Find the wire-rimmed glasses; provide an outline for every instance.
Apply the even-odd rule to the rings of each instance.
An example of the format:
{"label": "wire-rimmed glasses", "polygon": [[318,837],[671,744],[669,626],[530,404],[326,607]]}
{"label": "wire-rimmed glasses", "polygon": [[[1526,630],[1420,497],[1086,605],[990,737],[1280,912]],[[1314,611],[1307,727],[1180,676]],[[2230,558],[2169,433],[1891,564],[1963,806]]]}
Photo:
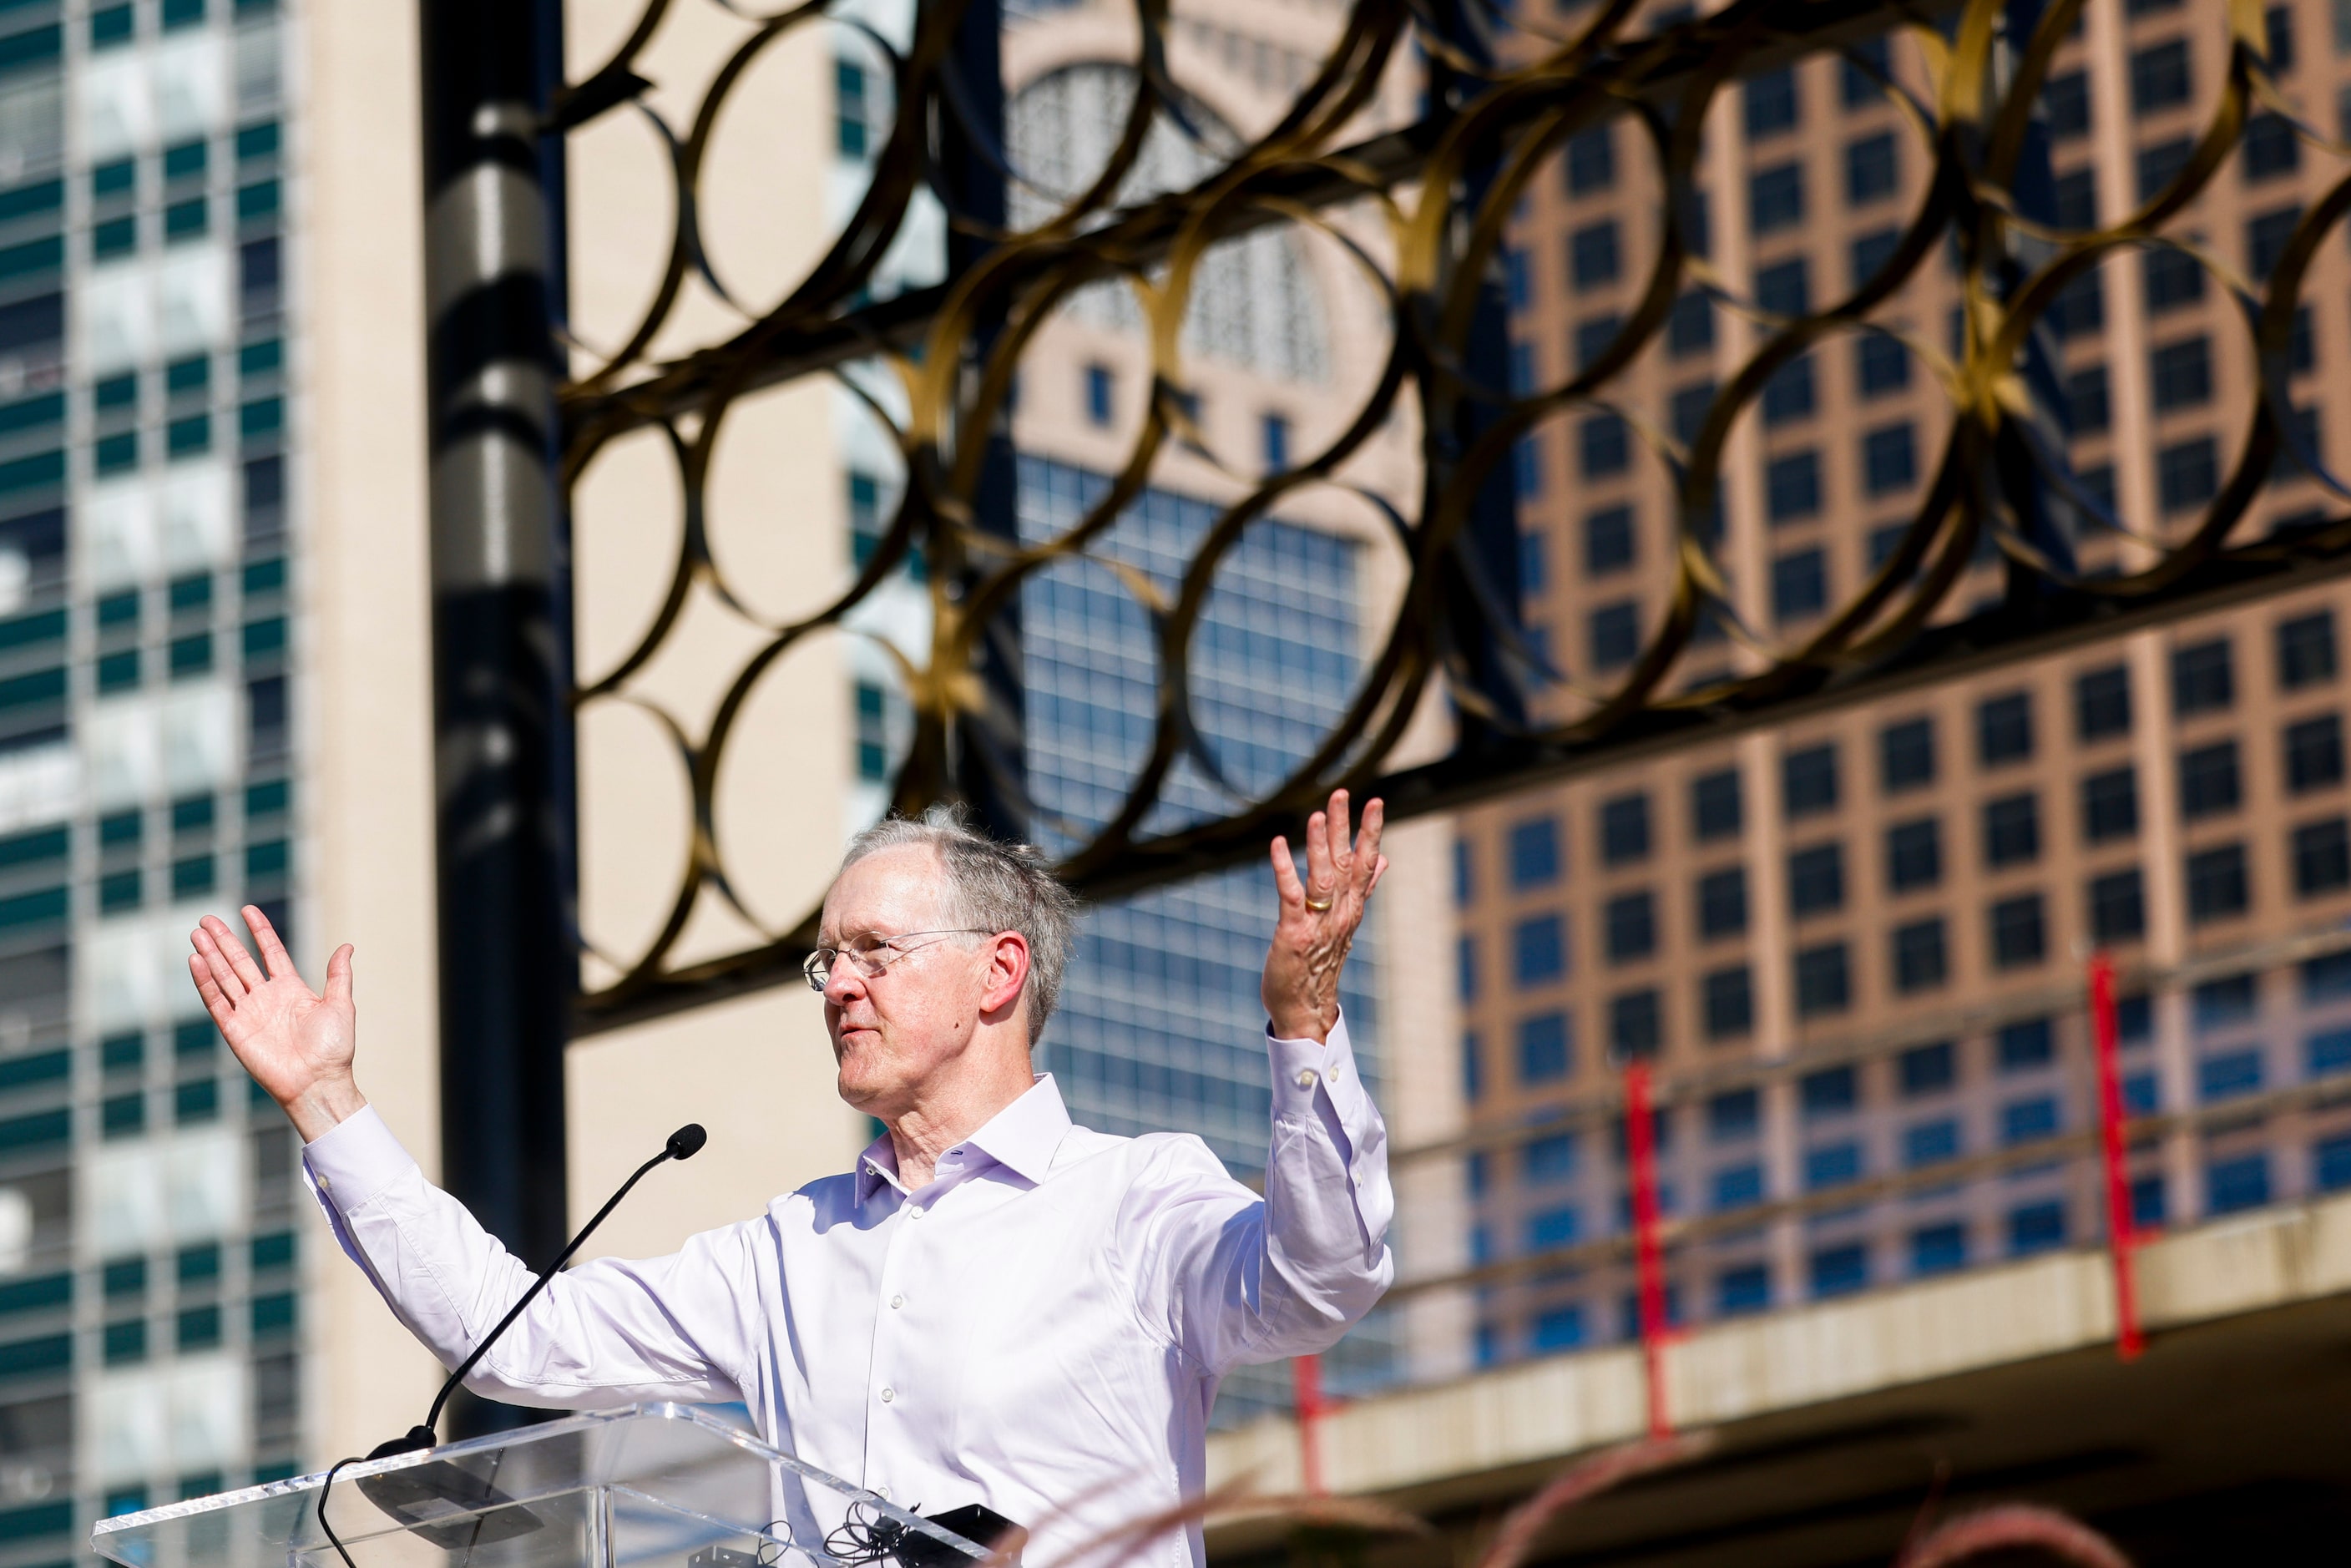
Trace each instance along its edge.
{"label": "wire-rimmed glasses", "polygon": [[820,946],[811,951],[803,965],[803,974],[811,988],[820,993],[828,987],[831,965],[838,958],[846,957],[858,974],[868,979],[879,977],[897,959],[933,943],[922,938],[941,939],[956,935],[995,935],[987,928],[946,928],[904,934],[889,937],[862,936],[848,947]]}

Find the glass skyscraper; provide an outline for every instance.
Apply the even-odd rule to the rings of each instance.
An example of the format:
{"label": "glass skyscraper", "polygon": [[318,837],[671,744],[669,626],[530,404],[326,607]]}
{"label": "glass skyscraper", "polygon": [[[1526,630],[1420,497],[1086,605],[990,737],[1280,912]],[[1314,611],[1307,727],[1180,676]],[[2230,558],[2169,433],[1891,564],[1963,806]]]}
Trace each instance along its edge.
{"label": "glass skyscraper", "polygon": [[[1270,1115],[1259,982],[1275,910],[1270,871],[1253,863],[1090,909],[1061,1005],[1044,1037],[1040,1066],[1055,1074],[1077,1122],[1117,1134],[1171,1130],[1196,1133],[1240,1177],[1262,1176]],[[1345,709],[1360,664],[1359,545],[1333,534],[1275,519],[1254,524],[1225,559],[1191,642],[1188,687],[1198,747],[1176,764],[1146,830],[1160,832],[1227,810],[1276,785],[1327,733]],[[1152,744],[1160,673],[1155,615],[1103,561],[1071,559],[1032,577],[1021,601],[1029,781],[1042,841],[1059,851],[1115,813]],[[1147,490],[1091,552],[1141,572],[1167,602],[1220,509],[1202,500],[1157,488]],[[1066,532],[1110,486],[1106,476],[1033,455],[1019,462],[1019,520],[1024,544]],[[1367,928],[1346,970],[1343,1001],[1365,1077],[1376,1093],[1380,1078],[1377,963]],[[1287,1381],[1278,1368],[1249,1369],[1228,1381],[1217,1410],[1219,1423],[1242,1420],[1281,1400]],[[1376,1379],[1386,1361],[1384,1326],[1374,1319],[1333,1354],[1330,1381],[1338,1387]]]}
{"label": "glass skyscraper", "polygon": [[0,9],[0,1565],[75,1558],[91,1517],[293,1471],[300,1447],[291,1134],[273,1107],[257,1106],[188,987],[180,955],[196,915],[248,901],[287,914],[297,791],[289,776],[287,427],[279,23],[270,5],[227,0],[142,0],[89,8],[17,3]]}

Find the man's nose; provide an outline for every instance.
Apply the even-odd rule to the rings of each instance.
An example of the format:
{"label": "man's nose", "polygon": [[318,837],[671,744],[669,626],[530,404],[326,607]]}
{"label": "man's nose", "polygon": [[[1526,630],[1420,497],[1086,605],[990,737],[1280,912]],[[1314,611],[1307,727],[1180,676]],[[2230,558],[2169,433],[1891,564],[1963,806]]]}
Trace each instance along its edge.
{"label": "man's nose", "polygon": [[857,973],[854,965],[844,956],[837,956],[829,967],[823,994],[827,1002],[836,1007],[843,1007],[866,994],[862,977]]}

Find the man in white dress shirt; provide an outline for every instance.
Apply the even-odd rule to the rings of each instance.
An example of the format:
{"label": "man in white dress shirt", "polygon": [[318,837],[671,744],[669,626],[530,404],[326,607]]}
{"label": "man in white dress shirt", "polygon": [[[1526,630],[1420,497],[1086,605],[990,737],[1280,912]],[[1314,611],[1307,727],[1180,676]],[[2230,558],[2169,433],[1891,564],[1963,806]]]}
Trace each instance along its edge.
{"label": "man in white dress shirt", "polygon": [[[587,1410],[647,1400],[745,1403],[761,1436],[810,1463],[925,1513],[979,1502],[1033,1531],[1026,1560],[1044,1568],[1203,1490],[1207,1421],[1218,1382],[1234,1366],[1323,1351],[1364,1315],[1393,1279],[1384,1128],[1357,1074],[1338,1003],[1339,973],[1384,862],[1380,801],[1370,802],[1356,841],[1343,790],[1309,821],[1302,880],[1285,840],[1271,844],[1280,915],[1262,978],[1271,1081],[1271,1138],[1262,1198],[1237,1182],[1194,1135],[1112,1136],[1072,1125],[1054,1082],[1030,1066],[1073,942],[1074,904],[1033,850],[994,842],[944,812],[880,824],[855,839],[826,900],[810,981],[822,990],[841,1098],[886,1124],[854,1167],[773,1201],[762,1217],[697,1236],[665,1259],[589,1261],[558,1279],[468,1377],[476,1393],[527,1406]],[[531,1283],[532,1271],[423,1175],[355,1086],[351,947],[332,955],[323,995],[310,992],[258,910],[244,910],[266,970],[216,916],[193,935],[192,975],[225,1039],[306,1140],[306,1174],[343,1248],[443,1364],[455,1366]],[[1084,1560],[1196,1568],[1205,1555],[1196,1524]]]}

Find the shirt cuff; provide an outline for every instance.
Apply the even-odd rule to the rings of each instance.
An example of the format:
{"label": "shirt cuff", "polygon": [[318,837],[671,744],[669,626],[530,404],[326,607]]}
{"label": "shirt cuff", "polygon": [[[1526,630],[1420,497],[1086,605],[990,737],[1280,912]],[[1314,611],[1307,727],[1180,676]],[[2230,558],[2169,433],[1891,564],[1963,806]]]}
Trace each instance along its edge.
{"label": "shirt cuff", "polygon": [[304,1146],[304,1160],[318,1190],[338,1211],[349,1213],[365,1206],[394,1182],[418,1167],[371,1103]]}
{"label": "shirt cuff", "polygon": [[1326,1093],[1344,1122],[1349,1109],[1363,1093],[1343,1012],[1325,1041],[1275,1037],[1268,1025],[1267,1040],[1271,1068],[1271,1107],[1274,1117],[1311,1115],[1318,1093]]}

